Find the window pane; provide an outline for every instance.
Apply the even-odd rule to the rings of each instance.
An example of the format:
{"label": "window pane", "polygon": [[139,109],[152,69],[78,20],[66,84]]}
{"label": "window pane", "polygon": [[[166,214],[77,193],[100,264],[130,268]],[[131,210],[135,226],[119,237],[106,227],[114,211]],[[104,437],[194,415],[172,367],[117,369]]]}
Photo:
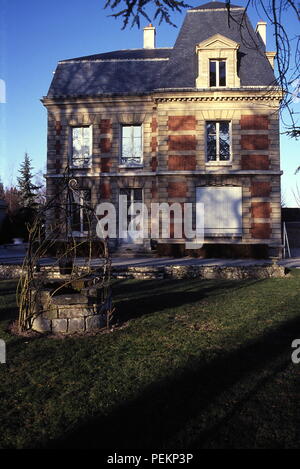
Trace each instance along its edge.
{"label": "window pane", "polygon": [[210,71],[209,69],[210,77],[210,86],[216,86],[216,61],[214,61],[210,60]]}
{"label": "window pane", "polygon": [[91,212],[90,212],[88,207],[90,206],[91,200],[91,191],[90,189],[80,190],[81,194],[81,218],[82,222],[81,231],[90,231],[91,227]]}
{"label": "window pane", "polygon": [[229,126],[229,122],[220,122],[219,125],[219,152],[220,150],[219,158],[221,161],[225,161],[230,159],[230,143]]}
{"label": "window pane", "polygon": [[226,86],[226,61],[220,61],[219,64],[219,86]]}
{"label": "window pane", "polygon": [[72,231],[80,231],[80,213],[79,206],[76,204],[72,204],[71,210],[72,212],[71,223]]}
{"label": "window pane", "polygon": [[123,138],[131,138],[131,126],[123,126],[122,129],[122,134]]}
{"label": "window pane", "polygon": [[72,193],[72,198],[73,200],[71,206],[72,215],[71,218],[71,223],[72,231],[80,232],[81,233],[89,231],[90,227],[90,213],[88,207],[91,201],[91,193],[90,189],[86,189],[78,191]]}
{"label": "window pane", "polygon": [[216,122],[210,121],[208,121],[206,125],[207,130],[207,134],[211,135],[215,135],[216,133]]}
{"label": "window pane", "polygon": [[141,126],[134,126],[133,129],[133,134],[135,138],[141,138]]}
{"label": "window pane", "polygon": [[216,122],[207,122],[206,126],[207,130],[207,161],[215,161],[216,159]]}
{"label": "window pane", "polygon": [[122,144],[122,157],[126,159],[131,157],[132,149],[132,143],[131,139],[125,138],[124,137]]}
{"label": "window pane", "polygon": [[208,136],[207,147],[207,160],[210,161],[215,161],[216,159],[216,137],[214,136]]}
{"label": "window pane", "polygon": [[140,164],[142,156],[142,128],[139,124],[139,126],[122,126],[122,150],[121,163],[125,164],[132,165]]}
{"label": "window pane", "polygon": [[78,127],[76,128],[72,128],[72,165],[76,167],[82,167],[87,166],[91,163],[92,133],[90,127]]}
{"label": "window pane", "polygon": [[130,199],[130,191],[132,190],[128,189],[122,188],[120,190],[120,195],[126,196],[128,196],[126,197]]}
{"label": "window pane", "polygon": [[140,138],[135,138],[134,141],[134,152],[133,157],[137,159],[138,160],[140,160],[142,155],[142,143]]}
{"label": "window pane", "polygon": [[142,202],[143,200],[142,193],[143,195],[143,190],[141,189],[134,189],[134,202]]}

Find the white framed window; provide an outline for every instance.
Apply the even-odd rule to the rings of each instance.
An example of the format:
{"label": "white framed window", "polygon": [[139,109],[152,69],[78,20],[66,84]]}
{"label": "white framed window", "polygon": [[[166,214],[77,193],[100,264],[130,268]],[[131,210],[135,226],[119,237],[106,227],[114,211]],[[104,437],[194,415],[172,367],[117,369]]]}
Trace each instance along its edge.
{"label": "white framed window", "polygon": [[91,203],[91,189],[80,189],[80,190],[72,192],[71,211],[71,227],[73,236],[82,236],[86,235],[90,232],[91,228],[91,218],[90,214],[89,207]]}
{"label": "white framed window", "polygon": [[210,87],[225,87],[226,85],[226,60],[222,59],[210,59],[209,62],[209,79]]}
{"label": "white framed window", "polygon": [[212,186],[208,187],[196,187],[196,204],[200,203],[204,204],[204,234],[207,236],[218,237],[227,237],[242,236],[242,187]]}
{"label": "white framed window", "polygon": [[71,127],[71,133],[70,137],[71,141],[70,163],[71,167],[78,168],[83,168],[90,167],[92,163],[92,126],[82,126],[78,127]]}
{"label": "white framed window", "polygon": [[206,160],[208,163],[217,162],[227,162],[231,160],[231,121],[206,121]]}
{"label": "white framed window", "polygon": [[[121,188],[119,192],[120,196],[126,197],[126,209],[125,220],[122,220],[126,222],[126,228],[129,228],[131,223],[136,216],[136,208],[140,215],[144,216],[143,205],[143,188]],[[140,233],[137,237],[132,234],[128,229],[125,237],[122,237],[122,243],[129,244],[137,244],[141,243],[142,239],[143,231],[143,220],[133,229]]]}
{"label": "white framed window", "polygon": [[120,161],[121,165],[132,166],[130,167],[138,166],[142,165],[143,146],[142,131],[142,125],[121,125],[121,154]]}

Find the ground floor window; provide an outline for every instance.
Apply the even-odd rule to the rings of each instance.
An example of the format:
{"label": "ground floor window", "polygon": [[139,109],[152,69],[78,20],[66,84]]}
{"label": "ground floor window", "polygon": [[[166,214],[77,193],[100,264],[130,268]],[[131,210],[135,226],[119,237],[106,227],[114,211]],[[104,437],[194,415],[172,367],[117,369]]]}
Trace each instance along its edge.
{"label": "ground floor window", "polygon": [[204,204],[204,232],[206,236],[242,236],[242,187],[220,187],[212,186],[210,187],[198,187],[196,190],[196,204],[200,203]]}
{"label": "ground floor window", "polygon": [[80,236],[88,234],[91,229],[91,218],[89,210],[89,207],[91,203],[91,189],[80,189],[82,190],[72,192],[71,211],[71,227],[73,236],[77,235]]}
{"label": "ground floor window", "polygon": [[[130,206],[135,203],[142,203],[143,201],[143,189],[139,188],[123,188],[121,189],[120,190],[120,196],[126,197],[126,211],[124,223],[128,229],[133,216],[130,212]],[[128,233],[126,238],[122,239],[123,243],[134,243],[135,241],[130,235],[130,233]],[[140,226],[139,229],[142,230],[142,226]],[[121,207],[118,208],[121,209]]]}

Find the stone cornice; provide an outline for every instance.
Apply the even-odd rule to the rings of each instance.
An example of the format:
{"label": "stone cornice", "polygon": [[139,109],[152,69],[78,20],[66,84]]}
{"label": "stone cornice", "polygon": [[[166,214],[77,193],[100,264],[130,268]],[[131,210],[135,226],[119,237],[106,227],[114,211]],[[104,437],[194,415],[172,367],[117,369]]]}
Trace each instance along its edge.
{"label": "stone cornice", "polygon": [[64,106],[85,105],[89,105],[94,106],[95,104],[99,104],[103,103],[108,104],[114,104],[119,103],[123,104],[146,103],[150,103],[154,101],[149,93],[148,94],[134,95],[105,95],[82,97],[83,96],[73,97],[64,96],[49,98],[44,96],[41,100],[42,104],[46,107],[53,106]]}
{"label": "stone cornice", "polygon": [[[174,171],[164,171],[158,171],[154,172],[150,171],[138,171],[140,172],[131,171],[104,173],[93,174],[78,172],[79,173],[74,172],[73,177],[87,177],[91,178],[108,177],[127,177],[166,176],[166,175],[175,176],[183,175],[190,176],[198,175],[215,176],[226,175],[230,176],[261,175],[274,175],[281,176],[283,173],[283,171],[271,170],[226,170],[210,171],[204,170],[186,171],[182,170]],[[62,174],[48,174],[43,175],[47,178],[61,178],[65,176]]]}
{"label": "stone cornice", "polygon": [[266,89],[253,92],[254,90],[249,89],[245,90],[241,90],[233,94],[232,92],[217,92],[210,94],[193,95],[189,94],[185,95],[176,93],[168,93],[168,95],[160,95],[156,94],[153,98],[156,103],[173,102],[255,102],[260,101],[262,102],[279,101],[283,98],[282,92],[277,90],[272,90]]}
{"label": "stone cornice", "polygon": [[40,100],[46,107],[51,106],[72,105],[76,104],[93,105],[99,103],[116,103],[153,102],[157,103],[172,102],[255,102],[259,101],[264,102],[276,101],[280,102],[283,97],[283,91],[278,87],[255,87],[249,86],[249,87],[218,89],[212,91],[210,88],[196,89],[160,89],[151,93],[145,93],[133,95],[128,94],[91,96],[85,97],[81,96],[75,97],[61,96],[52,98],[44,97]]}

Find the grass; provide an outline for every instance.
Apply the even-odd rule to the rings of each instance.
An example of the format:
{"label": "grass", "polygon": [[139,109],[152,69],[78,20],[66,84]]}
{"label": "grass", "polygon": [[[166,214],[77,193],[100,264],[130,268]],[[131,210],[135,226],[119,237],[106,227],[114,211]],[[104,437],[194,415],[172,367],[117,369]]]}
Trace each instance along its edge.
{"label": "grass", "polygon": [[290,278],[280,279],[238,281],[191,280],[163,281],[130,280],[114,282],[114,300],[119,321],[126,326],[110,333],[78,338],[70,337],[60,340],[47,337],[26,338],[10,335],[7,331],[8,324],[17,314],[15,303],[15,281],[0,281],[0,337],[7,342],[7,364],[0,365],[1,421],[0,448],[102,448],[106,449],[143,448],[177,449],[222,448],[297,448],[299,444],[299,366],[291,362],[291,342],[300,336],[300,274],[296,270]]}

